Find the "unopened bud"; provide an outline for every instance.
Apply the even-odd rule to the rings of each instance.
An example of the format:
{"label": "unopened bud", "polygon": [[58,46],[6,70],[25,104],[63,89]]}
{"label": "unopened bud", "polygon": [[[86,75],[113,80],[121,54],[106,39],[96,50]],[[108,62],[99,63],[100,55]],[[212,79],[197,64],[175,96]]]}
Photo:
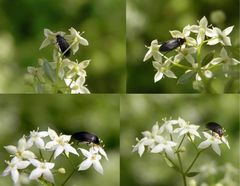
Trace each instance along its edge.
{"label": "unopened bud", "polygon": [[59,168],[58,171],[59,173],[64,174],[66,173],[65,169],[63,168]]}

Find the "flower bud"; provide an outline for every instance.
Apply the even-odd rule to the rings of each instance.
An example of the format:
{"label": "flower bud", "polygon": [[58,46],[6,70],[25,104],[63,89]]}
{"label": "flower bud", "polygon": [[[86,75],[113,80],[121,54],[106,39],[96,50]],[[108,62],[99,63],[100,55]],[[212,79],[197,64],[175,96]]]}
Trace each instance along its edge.
{"label": "flower bud", "polygon": [[59,173],[64,174],[66,173],[65,169],[63,168],[59,168],[58,171]]}

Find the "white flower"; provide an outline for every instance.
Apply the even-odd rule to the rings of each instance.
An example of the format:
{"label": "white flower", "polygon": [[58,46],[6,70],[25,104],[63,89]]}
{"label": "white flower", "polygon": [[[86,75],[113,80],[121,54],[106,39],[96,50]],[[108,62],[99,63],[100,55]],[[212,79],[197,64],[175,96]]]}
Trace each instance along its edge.
{"label": "white flower", "polygon": [[72,79],[67,79],[69,78],[64,79],[67,86],[70,86],[71,90],[71,94],[90,94],[90,91],[86,88],[84,84],[85,82],[85,77],[81,76],[75,81],[72,81]]}
{"label": "white flower", "polygon": [[69,44],[70,42],[72,46],[71,47],[71,48],[73,52],[74,55],[78,50],[79,48],[79,44],[86,46],[90,45],[89,44],[87,40],[81,36],[81,34],[72,27],[68,30],[70,31],[70,35],[66,35],[65,37],[68,42],[69,40]]}
{"label": "white flower", "polygon": [[69,60],[70,59],[64,59],[63,62],[70,70],[67,72],[66,76],[67,78],[71,78],[75,76],[76,75],[80,76],[81,77],[85,77],[87,74],[85,70],[84,69],[89,65],[90,61],[91,60],[85,60],[79,63],[74,62]]}
{"label": "white flower", "polygon": [[219,155],[221,155],[221,150],[220,152],[219,144],[223,143],[222,142],[218,137],[214,135],[210,135],[209,133],[205,132],[203,132],[204,136],[208,139],[204,141],[199,144],[198,148],[203,149],[204,149],[210,146],[211,145],[213,150]]}
{"label": "white flower", "polygon": [[48,131],[49,137],[50,137],[52,141],[51,141],[46,144],[46,148],[52,151],[56,151],[54,153],[54,160],[58,156],[64,151],[67,156],[69,156],[69,152],[74,154],[78,156],[78,154],[76,150],[69,144],[70,138],[71,140],[71,135],[62,135],[58,136],[56,132],[53,130],[49,128],[48,127]]}
{"label": "white flower", "polygon": [[32,165],[36,167],[31,173],[29,177],[29,179],[33,180],[37,180],[39,177],[43,176],[44,179],[52,183],[54,183],[54,180],[52,172],[50,170],[51,168],[52,170],[55,165],[54,163],[46,162],[41,162],[35,159],[31,159],[30,161]]}
{"label": "white flower", "polygon": [[197,49],[193,47],[188,48],[184,47],[183,46],[181,50],[174,58],[174,62],[178,63],[179,62],[184,58],[193,66],[196,64],[195,61],[194,57],[191,55],[194,54],[197,52]]}
{"label": "white flower", "polygon": [[230,146],[227,139],[226,140],[225,136],[223,136],[219,139],[221,139],[221,141],[225,143],[230,150]]}
{"label": "white flower", "polygon": [[165,153],[172,158],[174,158],[174,152],[172,148],[178,144],[172,141],[169,141],[164,138],[160,136],[158,136],[156,137],[156,141],[158,144],[150,151],[153,153],[159,153],[165,151],[163,152],[167,152]]}
{"label": "white flower", "polygon": [[198,34],[197,37],[197,41],[198,45],[200,44],[204,41],[205,37],[206,34],[208,37],[211,32],[211,29],[208,28],[208,21],[205,16],[199,21],[199,25],[193,25],[191,26],[191,30],[193,33],[197,33]]}
{"label": "white flower", "polygon": [[191,125],[181,118],[179,118],[178,121],[180,127],[175,129],[174,132],[175,133],[179,133],[179,136],[189,133],[192,139],[193,141],[194,139],[194,135],[200,138],[201,138],[198,132],[197,133],[197,129],[201,126],[193,125]]}
{"label": "white flower", "polygon": [[171,58],[170,58],[166,60],[163,64],[159,62],[155,61],[153,61],[153,66],[156,70],[157,68],[157,72],[154,77],[154,81],[156,84],[156,82],[161,80],[162,79],[164,75],[170,78],[177,78],[175,74],[171,71],[169,65],[170,67],[171,62]]}
{"label": "white flower", "polygon": [[89,151],[94,152],[95,150],[95,153],[99,153],[104,156],[106,160],[109,160],[106,153],[103,148],[99,145],[92,145],[94,146],[90,147]]}
{"label": "white flower", "polygon": [[28,146],[32,146],[34,143],[37,147],[38,148],[43,149],[45,148],[45,144],[43,139],[41,139],[47,136],[48,136],[48,132],[46,131],[37,132],[39,131],[37,130],[38,131],[32,130],[34,131],[30,131],[30,137],[27,142],[30,145]]}
{"label": "white flower", "polygon": [[95,153],[95,151],[90,149],[89,151],[85,150],[86,149],[78,148],[80,149],[82,153],[87,159],[82,162],[79,166],[79,171],[81,170],[85,170],[89,168],[92,164],[94,168],[94,169],[101,174],[103,174],[103,170],[102,166],[100,162],[101,156],[99,154]]}
{"label": "white flower", "polygon": [[7,146],[3,147],[11,154],[14,155],[19,158],[22,159],[31,159],[35,158],[35,157],[34,153],[26,149],[29,149],[30,147],[26,140],[24,136],[18,141],[18,145],[17,147],[12,145]]}
{"label": "white flower", "polygon": [[143,60],[144,62],[148,60],[149,58],[153,57],[154,59],[155,60],[159,62],[163,61],[162,60],[162,57],[160,52],[159,51],[160,45],[158,45],[158,41],[157,40],[153,40],[151,43],[151,46],[150,47],[146,47],[149,49],[145,56]]}
{"label": "white flower", "polygon": [[170,31],[170,35],[171,34],[173,38],[184,38],[186,40],[185,44],[189,46],[196,46],[197,43],[195,39],[191,37],[190,38],[191,29],[192,29],[190,25],[188,25],[184,27],[182,32],[181,32],[177,30]]}
{"label": "white flower", "polygon": [[134,146],[132,152],[138,151],[139,156],[141,157],[145,150],[145,146],[152,146],[154,144],[155,140],[150,138],[145,137],[140,140],[140,142],[137,138],[138,143]]}
{"label": "white flower", "polygon": [[232,32],[234,26],[231,26],[227,28],[222,31],[218,28],[217,27],[213,27],[212,31],[207,35],[210,37],[212,37],[208,42],[207,44],[210,45],[214,45],[220,42],[222,44],[227,46],[231,46],[231,42],[230,37],[226,37]]}
{"label": "white flower", "polygon": [[220,57],[218,58],[211,59],[213,60],[210,62],[210,64],[215,65],[222,63],[223,65],[223,71],[225,72],[225,76],[228,77],[229,67],[229,66],[236,65],[240,63],[240,61],[236,60],[238,59],[230,58],[228,55],[226,50],[224,49],[226,48],[222,48],[220,52]]}
{"label": "white flower", "polygon": [[178,120],[167,120],[165,119],[163,120],[164,122],[161,126],[159,130],[160,133],[164,132],[166,129],[169,133],[173,133],[173,125],[177,124],[178,122]]}
{"label": "white flower", "polygon": [[55,33],[48,29],[44,29],[44,36],[46,37],[44,41],[42,43],[40,47],[40,49],[44,48],[50,44],[52,43],[55,44],[56,42],[56,35],[60,35],[62,36],[66,33],[62,32],[57,32]]}
{"label": "white flower", "polygon": [[17,183],[19,179],[19,174],[18,169],[24,169],[29,166],[30,162],[28,161],[23,161],[20,159],[16,157],[15,157],[10,161],[12,162],[6,161],[6,162],[8,165],[8,167],[3,171],[2,176],[6,176],[10,174],[11,174],[12,180],[15,182],[13,183]]}

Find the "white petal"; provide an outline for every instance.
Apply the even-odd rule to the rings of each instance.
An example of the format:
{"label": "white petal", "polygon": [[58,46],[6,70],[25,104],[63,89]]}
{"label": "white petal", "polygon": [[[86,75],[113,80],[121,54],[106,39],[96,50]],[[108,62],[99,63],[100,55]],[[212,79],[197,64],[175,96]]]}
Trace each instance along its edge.
{"label": "white petal", "polygon": [[201,142],[198,147],[198,148],[203,149],[204,149],[210,146],[210,144],[211,144],[209,140],[204,140],[206,141]]}
{"label": "white petal", "polygon": [[10,174],[11,170],[11,168],[9,166],[3,171],[2,176],[6,176]]}
{"label": "white petal", "polygon": [[54,155],[54,159],[58,158],[56,157],[59,156],[64,150],[64,148],[63,147],[59,145],[55,151]]}
{"label": "white petal", "polygon": [[31,173],[29,177],[30,180],[35,180],[39,178],[42,174],[42,173],[41,169],[37,168],[35,169],[34,169]]}
{"label": "white petal", "polygon": [[97,171],[101,174],[103,174],[103,169],[99,161],[94,161],[93,166],[95,169]]}
{"label": "white petal", "polygon": [[27,143],[25,137],[22,137],[18,142],[18,149],[21,151],[25,150],[27,146]]}
{"label": "white petal", "polygon": [[163,151],[163,145],[161,144],[159,144],[155,146],[151,151],[153,153],[158,153]]}
{"label": "white petal", "polygon": [[145,148],[143,144],[140,144],[138,147],[138,153],[140,157],[141,157],[145,150]]}
{"label": "white petal", "polygon": [[54,180],[53,175],[50,170],[46,169],[45,171],[44,169],[43,176],[47,181],[48,181],[52,183],[54,183]]}
{"label": "white petal", "polygon": [[26,159],[34,159],[35,158],[35,154],[33,152],[29,151],[25,151],[22,153],[22,157],[24,157]]}
{"label": "white petal", "polygon": [[79,169],[77,170],[85,170],[89,168],[92,164],[92,163],[93,162],[88,159],[84,160],[79,166]]}
{"label": "white petal", "polygon": [[51,42],[47,37],[42,43],[39,49],[40,51],[43,47],[44,48],[50,44],[51,44]]}
{"label": "white petal", "polygon": [[165,75],[170,78],[177,78],[177,76],[170,70],[168,70],[164,72]]}
{"label": "white petal", "polygon": [[90,157],[92,154],[88,151],[84,149],[80,148],[78,149],[81,150],[82,154],[86,157]]}
{"label": "white petal", "polygon": [[162,62],[162,57],[159,51],[155,52],[153,52],[153,58],[155,61]]}
{"label": "white petal", "polygon": [[88,46],[89,45],[88,41],[84,38],[80,36],[79,39],[80,37],[80,44],[84,46]]}
{"label": "white petal", "polygon": [[154,61],[152,63],[154,68],[158,70],[160,69],[162,65],[161,64],[160,62]]}
{"label": "white petal", "polygon": [[223,32],[225,35],[229,35],[232,31],[234,27],[235,26],[229,26],[231,27],[227,27],[227,28],[223,30]]}
{"label": "white petal", "polygon": [[229,37],[224,37],[223,40],[223,44],[227,46],[231,46],[231,41]]}
{"label": "white petal", "polygon": [[18,151],[17,150],[16,146],[10,145],[6,146],[3,147],[9,152],[9,153],[14,154]]}
{"label": "white petal", "polygon": [[54,163],[46,162],[45,165],[48,169],[52,169],[55,165]]}
{"label": "white petal", "polygon": [[48,129],[48,133],[49,137],[53,140],[57,137],[58,137],[57,133],[53,130],[49,128]]}
{"label": "white petal", "polygon": [[167,155],[174,159],[175,158],[174,153],[172,149],[173,148],[171,148],[167,146],[166,148],[165,146],[165,150],[167,154]]}
{"label": "white petal", "polygon": [[39,137],[44,137],[48,136],[48,132],[46,131],[42,131],[38,133],[39,135]]}
{"label": "white petal", "polygon": [[75,148],[74,148],[69,144],[67,144],[65,148],[65,151],[67,148],[68,151],[78,156],[78,154]]}
{"label": "white petal", "polygon": [[144,57],[143,61],[145,62],[146,61],[150,58],[152,57],[152,51],[149,49]]}
{"label": "white petal", "polygon": [[214,65],[221,63],[223,60],[222,58],[215,58],[213,59],[212,59],[210,63]]}
{"label": "white petal", "polygon": [[154,81],[155,83],[161,80],[163,76],[163,73],[159,71],[155,74],[154,79]]}
{"label": "white petal", "polygon": [[45,145],[43,139],[39,138],[37,138],[35,142],[37,147],[41,149],[42,149],[46,148],[43,146]]}
{"label": "white petal", "polygon": [[223,138],[221,138],[224,143],[226,144],[229,149],[230,149],[230,147],[227,139],[223,136],[221,137]]}
{"label": "white petal", "polygon": [[13,183],[17,183],[19,179],[19,171],[18,173],[17,169],[13,169],[11,170],[11,174],[12,180],[15,182]]}
{"label": "white petal", "polygon": [[56,145],[58,144],[54,141],[51,141],[47,143],[45,147],[50,150],[54,150]]}
{"label": "white petal", "polygon": [[209,40],[207,44],[210,45],[214,45],[220,42],[219,38],[213,38]]}
{"label": "white petal", "polygon": [[30,165],[30,162],[28,161],[21,161],[17,163],[17,168],[20,169],[24,169]]}
{"label": "white petal", "polygon": [[101,155],[102,154],[105,158],[107,161],[108,159],[107,155],[103,148],[99,147],[99,151]]}
{"label": "white petal", "polygon": [[35,159],[30,159],[29,162],[30,160],[31,164],[35,166],[35,167],[39,167],[41,164],[41,162]]}
{"label": "white petal", "polygon": [[219,155],[221,155],[221,152],[218,144],[216,143],[212,143],[212,149]]}

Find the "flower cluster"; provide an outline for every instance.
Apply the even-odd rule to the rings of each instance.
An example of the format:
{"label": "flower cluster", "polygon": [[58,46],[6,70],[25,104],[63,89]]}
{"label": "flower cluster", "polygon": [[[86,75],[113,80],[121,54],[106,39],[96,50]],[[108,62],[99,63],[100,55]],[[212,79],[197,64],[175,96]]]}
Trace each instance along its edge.
{"label": "flower cluster", "polygon": [[[69,153],[79,156],[78,151],[70,143],[71,135],[66,135],[62,134],[58,135],[53,129],[48,128],[48,131],[31,131],[28,137],[24,136],[18,140],[18,146],[9,145],[4,147],[10,154],[11,160],[5,161],[8,165],[6,169],[3,171],[2,176],[11,175],[14,184],[20,183],[20,175],[29,172],[28,177],[29,180],[36,180],[51,183],[55,183],[53,174],[58,173],[64,174],[66,172],[64,167],[57,168],[56,166],[57,156],[63,155],[69,159]],[[103,148],[99,145],[93,144],[89,144],[89,150],[79,148],[80,152],[87,158],[77,166],[79,171],[88,169],[92,165],[99,173],[103,174],[103,169],[100,162],[102,155],[108,160],[107,155]],[[48,153],[52,154],[48,159],[48,161],[46,157]],[[73,166],[73,172],[77,168]]]}
{"label": "flower cluster", "polygon": [[[186,136],[190,142],[194,142],[195,137],[201,138],[200,134],[199,134],[198,130],[200,126],[192,124],[179,117],[179,118],[175,120],[171,119],[167,120],[165,117],[163,120],[163,124],[159,126],[159,122],[156,122],[153,126],[151,131],[146,131],[142,132],[143,137],[139,140],[137,137],[137,144],[133,148],[133,152],[137,150],[141,157],[146,148],[152,153],[166,153],[170,157],[175,158],[175,154],[179,149],[182,144]],[[202,132],[206,140],[200,143],[198,147],[200,149],[204,149],[210,146],[218,155],[222,155],[219,147],[220,144],[225,143],[230,150],[230,146],[225,136],[220,137],[217,133],[210,131],[205,131],[207,132]]]}
{"label": "flower cluster", "polygon": [[[85,70],[89,64],[91,60],[84,60],[80,62],[77,60],[71,60],[64,55],[69,51],[74,55],[79,49],[79,45],[88,46],[89,44],[87,40],[81,36],[82,35],[73,28],[69,28],[70,34],[66,34],[60,31],[58,32],[53,32],[48,29],[44,29],[44,33],[45,39],[41,44],[40,49],[44,48],[51,44],[54,45],[53,57],[53,61],[50,61],[44,58],[39,59],[39,67],[30,66],[27,68],[28,72],[28,80],[29,84],[33,85],[35,89],[38,93],[61,93],[84,94],[89,94],[90,92],[87,88],[85,84],[87,74]],[[57,37],[61,37],[64,43],[64,47],[68,47],[65,51],[61,51],[61,49],[57,40]]]}
{"label": "flower cluster", "polygon": [[[202,92],[206,85],[204,85],[208,80],[214,77],[213,69],[219,66],[222,66],[223,73],[227,78],[231,73],[231,67],[240,63],[237,59],[230,57],[226,49],[227,48],[222,47],[219,57],[214,57],[215,51],[211,51],[203,57],[202,51],[201,49],[204,44],[209,45],[215,45],[220,44],[224,46],[231,46],[231,41],[229,35],[233,31],[234,26],[228,27],[222,31],[219,28],[208,25],[208,21],[205,16],[200,20],[198,25],[188,25],[184,27],[182,32],[177,30],[169,31],[173,39],[165,42],[159,42],[156,39],[152,41],[145,56],[143,60],[144,62],[153,57],[153,66],[157,71],[154,77],[154,82],[158,82],[165,76],[171,78],[177,78],[175,74],[172,69],[173,66],[178,67],[184,69],[184,74],[179,77],[178,80],[178,84],[182,84],[185,83],[195,76],[195,80],[193,82],[193,88]],[[167,53],[174,49],[175,49],[175,55],[171,55],[171,57],[167,57]],[[166,51],[161,51],[161,46],[167,46],[168,52],[164,53]],[[179,42],[179,38],[181,38],[183,42]],[[186,62],[189,65],[185,65]]]}
{"label": "flower cluster", "polygon": [[[205,138],[197,147],[195,137],[199,139],[202,138],[199,131],[200,126],[198,125],[192,124],[179,117],[178,119],[170,119],[168,120],[164,117],[163,122],[160,126],[158,121],[153,126],[151,131],[146,131],[142,132],[143,137],[139,140],[137,138],[137,144],[133,148],[133,152],[137,151],[140,157],[142,156],[146,149],[151,153],[158,153],[162,155],[168,166],[173,168],[183,176],[184,184],[186,186],[186,177],[192,177],[198,174],[200,172],[190,172],[190,171],[200,154],[207,148],[211,146],[214,151],[219,155],[221,155],[221,151],[219,146],[223,143],[230,149],[229,143],[224,135],[220,135],[214,131],[211,130],[202,132]],[[183,152],[187,152],[185,145],[188,140],[194,147],[196,151],[196,155],[194,159],[190,165],[185,169],[182,162],[181,155]]]}

